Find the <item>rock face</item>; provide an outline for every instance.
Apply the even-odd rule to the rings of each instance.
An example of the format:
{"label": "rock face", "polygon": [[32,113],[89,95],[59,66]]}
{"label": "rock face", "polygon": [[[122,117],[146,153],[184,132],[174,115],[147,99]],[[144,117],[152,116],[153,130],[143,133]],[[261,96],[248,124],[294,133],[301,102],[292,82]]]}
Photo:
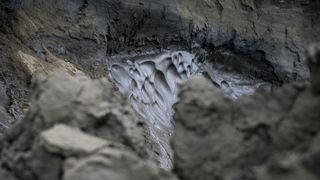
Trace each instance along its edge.
{"label": "rock face", "polygon": [[85,134],[78,130],[69,127],[64,125],[57,125],[50,129],[41,133],[40,138],[45,148],[54,153],[62,153],[66,156],[71,155],[80,155],[84,154],[87,155],[107,146],[111,144],[109,142],[99,138]]}
{"label": "rock face", "polygon": [[313,53],[309,55],[313,78],[311,88],[304,85],[289,85],[277,90],[270,94],[260,93],[254,96],[242,97],[236,103],[225,98],[219,90],[211,85],[208,80],[200,77],[193,79],[189,84],[182,88],[181,100],[176,109],[176,132],[173,138],[173,149],[175,156],[175,172],[183,179],[196,179],[207,180],[216,178],[229,180],[236,179],[316,179],[320,178],[317,154],[320,152],[318,148],[320,127],[320,113],[318,109],[320,105],[320,97],[317,91],[319,77],[317,73],[320,67],[315,63],[319,61],[319,50],[315,50],[320,46],[313,45],[310,50]]}
{"label": "rock face", "polygon": [[0,177],[10,177],[23,180],[34,179],[54,180],[91,179],[99,180],[106,179],[114,179],[118,180],[129,179],[175,179],[174,176],[160,170],[157,164],[158,158],[159,144],[150,135],[147,127],[142,120],[131,108],[121,96],[114,93],[113,85],[105,79],[93,80],[81,74],[72,76],[61,70],[48,77],[40,76],[33,86],[32,105],[25,119],[12,128],[2,140],[1,147],[1,166]]}
{"label": "rock face", "polygon": [[[243,94],[251,93],[257,89],[268,89],[279,86],[284,83],[295,81],[306,81],[309,77],[309,72],[303,54],[303,48],[312,41],[319,41],[319,2],[310,0],[243,0],[239,1],[229,0],[147,0],[92,0],[88,1],[76,0],[71,1],[65,0],[3,0],[0,4],[0,66],[0,81],[5,82],[6,90],[11,100],[10,107],[4,108],[16,119],[21,119],[28,100],[28,86],[30,82],[30,78],[21,65],[14,60],[18,51],[44,61],[50,62],[51,55],[60,59],[68,61],[81,70],[93,77],[106,76],[106,62],[110,55],[117,56],[126,55],[130,56],[143,55],[150,52],[154,54],[162,53],[164,49],[174,51],[183,50],[204,58],[208,73],[213,81],[222,88],[232,97],[238,97]],[[218,66],[227,62],[228,68]]]}
{"label": "rock face", "polygon": [[[319,121],[319,52],[317,44],[310,48],[306,59],[303,53],[304,47],[314,41],[320,41],[320,2],[314,0],[116,0],[1,0],[0,5],[0,101],[0,176],[10,180],[20,180],[131,179],[177,179],[172,173],[164,172],[158,166],[169,168],[172,162],[167,132],[172,132],[173,125],[170,118],[174,111],[171,106],[177,101],[176,84],[172,81],[189,74],[190,58],[183,58],[183,65],[170,60],[171,69],[161,60],[175,56],[167,52],[182,52],[196,58],[198,69],[212,81],[199,77],[183,88],[176,115],[177,129],[173,142],[175,161],[174,173],[182,179],[305,179],[319,179],[319,173]],[[293,81],[307,82],[311,74],[311,87],[298,84],[284,87],[269,94],[265,92],[252,97],[243,97],[237,103],[225,97],[218,89],[234,99],[262,90],[270,91]],[[157,92],[158,104],[162,108],[142,105],[146,99],[153,101],[142,88],[151,80]],[[107,79],[98,79],[110,73],[121,92],[129,97],[138,111],[146,120],[139,116],[121,96],[114,94],[113,87]],[[45,77],[57,68],[61,68],[68,73],[59,73],[51,77]],[[31,86],[31,80],[40,74],[44,74]],[[133,63],[139,61],[147,62],[146,66]],[[163,128],[154,128],[153,124],[162,124]],[[141,78],[134,75],[150,72]],[[127,59],[138,58],[131,62],[122,63]],[[133,67],[138,71],[127,75]],[[311,68],[307,68],[307,58]],[[74,143],[75,136],[80,138]]]}
{"label": "rock face", "polygon": [[[32,100],[30,109],[25,118],[8,131],[6,135],[1,139],[0,153],[0,176],[10,180],[32,180],[36,179],[51,180],[85,180],[89,179],[98,180],[110,179],[119,180],[135,179],[149,180],[153,179],[160,180],[194,179],[205,180],[218,179],[232,180],[236,179],[289,180],[315,180],[319,178],[320,128],[318,107],[320,102],[320,97],[317,90],[319,76],[313,76],[310,85],[298,84],[288,85],[271,93],[261,92],[253,96],[245,96],[235,102],[223,95],[221,89],[213,86],[210,81],[202,76],[196,76],[186,85],[181,88],[180,102],[176,107],[176,131],[172,141],[175,158],[173,172],[165,171],[159,167],[161,156],[161,143],[150,134],[149,128],[121,95],[116,93],[113,85],[106,79],[93,80],[81,73],[73,75],[65,69],[48,75],[37,75],[32,86]],[[319,69],[318,44],[309,47],[307,56],[310,61],[311,75],[316,75]],[[3,94],[1,99],[7,99]]]}
{"label": "rock face", "polygon": [[233,0],[202,0],[198,1],[186,0],[178,0],[180,9],[183,15],[196,24],[194,31],[194,39],[204,39],[216,49],[226,49],[238,55],[244,55],[249,59],[268,62],[273,69],[274,73],[280,81],[300,79],[304,79],[308,77],[308,70],[305,64],[306,62],[303,53],[303,48],[311,42],[319,40],[319,6],[319,2],[306,0],[307,1],[295,1],[279,0],[273,1],[265,0],[261,1],[249,0],[231,1]]}
{"label": "rock face", "polygon": [[8,128],[9,124],[10,117],[7,111],[6,112],[6,107],[8,107],[9,103],[9,99],[6,93],[6,89],[3,83],[0,83],[0,121],[0,129],[4,129]]}
{"label": "rock face", "polygon": [[308,49],[308,55],[309,65],[311,72],[311,79],[312,89],[315,94],[319,94],[320,92],[320,55],[320,44],[318,43],[316,44],[312,44]]}

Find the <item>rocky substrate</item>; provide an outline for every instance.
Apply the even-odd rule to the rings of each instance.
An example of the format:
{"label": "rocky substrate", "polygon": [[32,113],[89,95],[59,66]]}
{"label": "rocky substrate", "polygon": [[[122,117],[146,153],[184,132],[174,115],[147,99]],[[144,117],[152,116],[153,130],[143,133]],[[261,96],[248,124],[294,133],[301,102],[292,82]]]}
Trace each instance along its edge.
{"label": "rocky substrate", "polygon": [[[51,62],[54,57],[71,63],[79,69],[94,78],[105,77],[107,62],[110,56],[140,56],[150,52],[154,54],[158,54],[168,50],[173,51],[183,50],[195,55],[205,62],[205,70],[215,84],[223,89],[230,97],[237,98],[244,94],[251,94],[256,90],[261,88],[266,89],[276,88],[285,83],[296,81],[308,81],[309,73],[303,53],[303,48],[313,41],[320,41],[319,9],[320,3],[314,0],[243,0],[237,1],[229,0],[100,0],[1,0],[0,5],[0,93],[0,98],[9,99],[0,103],[1,129],[11,125],[16,121],[22,119],[29,106],[29,95],[30,75],[21,64],[19,51],[25,54],[30,55],[45,62]],[[46,70],[48,63],[40,63]]]}
{"label": "rocky substrate", "polygon": [[173,138],[172,143],[175,158],[173,171],[169,172],[159,168],[157,160],[159,146],[151,137],[144,121],[132,109],[121,95],[116,93],[114,86],[106,79],[92,80],[81,73],[71,75],[62,71],[46,76],[39,76],[34,80],[31,107],[24,120],[10,129],[1,141],[1,165],[0,176],[12,180],[25,180],[46,179],[50,180],[91,179],[98,180],[111,179],[115,180],[134,179],[198,179],[202,180],[221,179],[229,180],[240,179],[255,179],[270,180],[279,179],[315,180],[319,178],[319,152],[320,113],[318,110],[320,103],[319,79],[320,45],[310,46],[309,57],[312,78],[311,85],[298,84],[286,86],[271,93],[262,92],[252,96],[243,97],[235,102],[224,96],[220,90],[212,85],[209,80],[202,77],[196,77],[188,84],[182,87],[180,98],[181,102],[177,105],[175,118],[176,124],[176,132]]}
{"label": "rocky substrate", "polygon": [[[313,45],[304,56],[304,48],[314,41],[320,41],[319,1],[311,0],[196,0],[2,0],[0,5],[0,179],[19,180],[116,179],[187,179],[265,180],[281,179],[300,180],[319,179],[319,90],[320,84],[319,45]],[[168,77],[166,63],[151,63],[168,52],[184,52],[196,58],[199,69],[205,77],[194,77],[189,84],[183,86],[180,96],[181,102],[175,106],[176,131],[171,142],[173,148],[172,153],[167,132],[172,132],[173,124],[170,119],[174,111],[171,106],[177,101],[178,88]],[[160,82],[152,85],[160,96],[170,95],[173,100],[163,99],[156,103],[167,103],[168,114],[148,106],[139,111],[146,99],[155,100],[145,96],[142,86],[148,83],[147,79]],[[119,66],[130,72],[130,68],[136,67],[140,75],[150,70],[151,74],[145,74],[143,81],[128,89],[120,86],[128,87],[127,77],[137,83],[140,79],[134,73],[125,78],[120,77],[125,71],[116,72]],[[125,57],[148,61],[147,67],[141,71],[141,64],[134,65],[122,62]],[[181,76],[188,68],[189,60],[180,72],[178,63],[173,62],[176,73],[171,80]],[[136,113],[122,93],[127,97],[131,92],[136,98]],[[169,126],[152,131],[159,118]],[[109,72],[113,75],[114,84],[104,78]],[[153,116],[144,116],[146,111]]]}
{"label": "rocky substrate", "polygon": [[124,98],[114,92],[113,84],[104,79],[94,81],[82,74],[73,76],[61,70],[47,77],[41,76],[36,79],[32,89],[33,93],[30,110],[22,121],[13,127],[1,141],[1,166],[0,177],[8,179],[34,180],[39,179],[49,180],[68,179],[98,179],[175,179],[175,177],[157,166],[159,146],[151,137],[144,120],[138,117]]}
{"label": "rocky substrate", "polygon": [[309,53],[312,81],[311,86],[302,84],[288,85],[271,93],[260,92],[253,96],[242,97],[236,103],[228,99],[206,79],[199,77],[192,79],[190,83],[181,89],[181,102],[177,105],[175,118],[176,126],[176,132],[172,141],[173,149],[175,156],[175,171],[182,180],[192,180],[196,179],[207,180],[217,179],[226,180],[256,180],[314,180],[319,179],[320,129],[320,101],[319,80],[320,44],[309,47]]}

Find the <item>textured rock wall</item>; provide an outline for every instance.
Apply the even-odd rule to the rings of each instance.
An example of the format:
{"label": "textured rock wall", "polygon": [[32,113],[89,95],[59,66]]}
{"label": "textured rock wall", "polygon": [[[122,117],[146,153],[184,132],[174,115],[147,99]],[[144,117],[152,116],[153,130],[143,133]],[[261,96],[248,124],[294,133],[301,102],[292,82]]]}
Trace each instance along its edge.
{"label": "textured rock wall", "polygon": [[213,179],[232,180],[236,179],[289,180],[314,180],[319,179],[319,136],[320,128],[319,119],[320,115],[318,110],[319,104],[319,45],[315,44],[308,49],[308,59],[310,63],[312,80],[310,85],[297,84],[289,85],[268,94],[264,92],[251,96],[242,97],[236,102],[225,97],[220,90],[212,85],[208,80],[201,76],[196,77],[188,84],[181,88],[180,102],[176,107],[176,132],[172,141],[175,160],[173,172],[166,172],[160,169],[158,165],[160,147],[158,143],[149,133],[148,128],[143,119],[137,115],[125,99],[115,91],[113,84],[105,79],[93,80],[82,74],[71,75],[62,70],[53,74],[37,76],[32,87],[33,93],[31,107],[24,120],[17,124],[1,138],[0,151],[0,176],[10,180],[32,180],[36,179],[55,180],[95,179],[99,180],[108,179],[122,180],[129,179],[167,179],[171,180],[180,179],[195,179],[206,180]]}
{"label": "textured rock wall", "polygon": [[[208,72],[217,71],[223,72],[220,78],[215,73],[208,73],[216,84],[222,87],[226,87],[233,97],[237,97],[245,92],[250,93],[259,88],[269,89],[273,86],[277,87],[286,82],[297,80],[305,80],[309,78],[309,72],[305,64],[305,59],[303,55],[303,47],[312,41],[319,41],[319,2],[310,0],[298,1],[282,1],[266,0],[260,1],[202,0],[198,1],[186,0],[152,0],[148,1],[140,0],[71,0],[5,0],[0,2],[0,79],[5,85],[6,92],[10,99],[9,106],[4,107],[14,119],[21,119],[28,102],[28,87],[30,83],[30,76],[21,66],[16,55],[18,50],[45,61],[50,61],[50,55],[70,62],[78,68],[93,77],[101,77],[106,75],[106,61],[110,55],[142,55],[147,52],[160,53],[163,49],[176,50],[186,50],[205,61]],[[227,61],[228,67],[219,67]]]}
{"label": "textured rock wall", "polygon": [[[30,111],[23,119],[24,114],[29,108],[29,88],[31,80],[39,71],[45,74],[58,67],[63,68],[74,75],[79,69],[94,78],[105,76],[110,57],[120,58],[124,56],[139,57],[149,54],[160,54],[168,50],[183,50],[195,55],[201,65],[201,70],[211,78],[212,82],[232,97],[237,98],[244,93],[252,94],[257,89],[269,90],[291,81],[306,81],[309,77],[309,70],[306,65],[306,59],[303,55],[303,47],[313,41],[319,41],[319,2],[314,0],[265,0],[261,1],[245,0],[237,1],[223,0],[25,0],[5,0],[0,2],[0,128],[12,125],[15,120],[25,119],[9,131],[1,145],[1,161],[0,176],[9,179],[88,179],[98,171],[97,178],[128,179],[176,179],[171,174],[162,173],[151,160],[161,160],[161,148],[141,119],[135,115],[125,102],[110,93],[111,85],[106,88],[101,87],[105,80],[92,81],[84,77],[58,76],[40,82],[30,90],[35,91]],[[317,138],[319,123],[313,119],[320,117],[317,113],[319,84],[318,53],[316,45],[310,52],[311,79],[312,89],[302,86],[286,87],[269,95],[263,94],[252,98],[246,97],[235,104],[226,99],[202,79],[187,87],[194,92],[183,91],[182,97],[187,97],[178,107],[177,122],[177,133],[173,141],[176,156],[175,173],[180,177],[186,179],[238,178],[247,179],[254,177],[274,179],[285,174],[287,179],[314,179],[317,174],[318,153]],[[95,141],[93,150],[85,146],[87,141],[71,144],[69,137],[80,136],[85,140]],[[61,81],[63,85],[56,85],[56,81]],[[62,129],[66,134],[56,132]],[[286,157],[281,154],[294,154]]]}
{"label": "textured rock wall", "polygon": [[308,78],[308,69],[307,69],[303,49],[309,42],[319,41],[319,10],[320,3],[316,1],[273,1],[265,0],[261,1],[247,0],[242,1],[224,0],[202,0],[198,1],[186,0],[179,0],[179,6],[183,15],[189,19],[196,25],[193,30],[194,39],[198,39],[212,45],[217,48],[228,49],[237,54],[245,54],[251,59],[270,62],[279,81],[302,80]]}
{"label": "textured rock wall", "polygon": [[47,77],[39,76],[33,86],[32,105],[24,120],[17,124],[8,131],[5,137],[1,139],[0,177],[8,179],[30,180],[41,179],[48,180],[97,179],[113,179],[117,180],[132,179],[175,179],[175,177],[159,169],[158,165],[160,146],[149,133],[148,127],[140,117],[134,111],[124,98],[115,92],[112,84],[105,79],[93,80],[83,75],[72,76],[61,70]]}
{"label": "textured rock wall", "polygon": [[307,56],[310,61],[311,67],[312,82],[311,87],[302,84],[288,85],[269,94],[265,93],[259,93],[253,96],[242,97],[237,102],[233,102],[223,96],[220,90],[211,85],[208,80],[198,76],[181,89],[181,100],[176,109],[176,131],[172,143],[175,156],[175,171],[181,179],[199,179],[203,180],[216,179],[224,179],[228,180],[239,179],[318,179],[319,175],[319,150],[320,114],[318,110],[320,103],[320,99],[318,91],[319,67],[317,63],[319,59],[319,45],[314,45],[307,51],[311,53]]}

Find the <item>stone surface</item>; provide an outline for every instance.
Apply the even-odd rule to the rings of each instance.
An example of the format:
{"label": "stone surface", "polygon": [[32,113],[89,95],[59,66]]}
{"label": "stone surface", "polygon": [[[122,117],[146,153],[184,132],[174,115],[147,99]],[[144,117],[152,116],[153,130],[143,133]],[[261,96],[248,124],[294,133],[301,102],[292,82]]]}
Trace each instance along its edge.
{"label": "stone surface", "polygon": [[[82,74],[72,76],[63,70],[48,75],[35,76],[31,106],[24,120],[20,122],[10,129],[2,140],[0,164],[4,171],[18,179],[33,179],[54,180],[79,178],[79,173],[72,173],[80,171],[83,178],[110,179],[116,178],[120,179],[132,177],[147,179],[176,179],[172,174],[166,173],[159,169],[158,165],[162,160],[158,153],[160,148],[159,142],[154,139],[149,133],[148,127],[140,116],[138,116],[127,102],[121,95],[116,93],[113,84],[106,79],[93,80]],[[118,166],[99,165],[100,160],[96,161],[99,156],[108,156],[105,161]],[[72,165],[72,159],[76,159],[79,164]],[[128,154],[128,161],[123,160],[126,156],[122,154]],[[97,171],[91,175],[95,168]],[[62,166],[67,168],[62,171]]]}
{"label": "stone surface", "polygon": [[[230,180],[239,179],[319,179],[319,149],[317,144],[320,130],[320,113],[318,109],[320,105],[320,95],[314,90],[314,86],[299,84],[288,85],[270,93],[260,92],[253,96],[247,96],[240,98],[237,102],[233,102],[222,95],[221,91],[209,83],[209,80],[202,77],[197,77],[188,84],[182,87],[181,102],[177,105],[175,118],[176,124],[176,131],[172,142],[175,159],[175,172],[183,179],[195,179],[208,180],[213,178]],[[316,69],[317,65],[310,69]]]}
{"label": "stone surface", "polygon": [[6,89],[5,84],[0,81],[0,136],[2,135],[1,130],[3,130],[9,128],[10,124],[11,121],[12,123],[12,118],[7,111],[8,105],[9,107],[9,102],[10,102],[9,98],[6,93]]}
{"label": "stone surface", "polygon": [[[40,59],[42,63],[58,58],[69,62],[92,77],[101,77],[106,75],[106,61],[111,56],[131,56],[161,53],[164,49],[173,51],[182,50],[205,57],[205,61],[211,66],[209,71],[221,72],[217,78],[217,73],[211,74],[213,81],[233,97],[237,97],[244,93],[251,93],[259,88],[266,89],[279,86],[284,83],[295,81],[306,81],[309,77],[309,73],[303,53],[304,47],[311,42],[319,41],[319,2],[310,0],[266,0],[262,1],[250,0],[243,1],[223,0],[164,0],[160,1],[156,0],[106,0],[74,1],[62,0],[58,3],[54,0],[5,0],[0,3],[0,66],[0,73],[7,82],[6,86],[20,96],[18,101],[13,103],[11,115],[16,119],[21,119],[24,112],[23,108],[28,101],[28,87],[31,78],[26,76],[25,70],[16,59],[19,50],[29,57]],[[231,56],[232,62],[227,63],[229,68],[216,66],[230,60]],[[12,95],[11,101],[15,101],[16,97]]]}
{"label": "stone surface", "polygon": [[75,165],[65,169],[65,174],[63,178],[65,180],[85,180],[89,179],[96,180],[106,180],[104,179],[121,180],[133,179],[150,180],[154,179],[158,180],[163,179],[176,180],[176,178],[168,173],[164,171],[159,169],[153,162],[149,161],[142,161],[135,155],[129,152],[124,151],[120,151],[116,149],[108,148],[103,149],[95,155],[71,163]]}
{"label": "stone surface", "polygon": [[[22,180],[50,180],[91,178],[106,179],[110,177],[114,179],[176,179],[169,173],[163,173],[150,161],[154,160],[159,164],[170,167],[171,158],[163,158],[163,148],[169,149],[168,140],[161,129],[157,132],[152,131],[119,94],[115,95],[111,84],[105,79],[93,80],[74,72],[75,67],[94,79],[106,76],[107,66],[111,59],[125,57],[143,57],[151,58],[149,54],[160,54],[168,51],[185,51],[196,56],[203,74],[210,77],[212,82],[235,100],[244,94],[250,94],[261,89],[274,92],[268,94],[264,92],[252,97],[242,97],[237,103],[226,98],[206,80],[199,78],[184,88],[181,96],[183,100],[177,107],[177,132],[173,140],[176,160],[174,171],[181,179],[291,179],[295,178],[306,179],[318,178],[318,151],[315,145],[319,127],[319,111],[318,60],[314,61],[315,54],[310,54],[306,59],[303,54],[304,48],[311,42],[320,40],[319,31],[320,3],[315,0],[196,0],[3,0],[0,3],[0,80],[4,85],[0,92],[5,92],[10,101],[4,106],[0,105],[0,115],[5,117],[3,122],[17,123],[1,139],[0,177]],[[85,156],[81,155],[67,157],[63,150],[52,152],[41,142],[40,134],[53,128],[56,123],[78,129],[88,136],[95,136],[113,144],[103,150],[110,154],[96,153]],[[65,73],[57,74],[50,78],[42,76],[31,86],[31,76],[38,77],[37,73],[48,74],[58,66],[55,62],[61,62],[63,68],[77,77],[72,77]],[[309,71],[305,60],[309,58],[312,90],[304,85],[286,85],[279,90],[274,90],[285,84],[295,81],[307,82],[309,78]],[[29,91],[33,94],[29,104]],[[111,163],[118,166],[107,166]]]}
{"label": "stone surface", "polygon": [[[6,109],[2,106],[0,106],[0,129],[3,131],[9,128],[10,124],[11,117],[8,113]],[[0,136],[2,136],[2,133],[0,133]]]}
{"label": "stone surface", "polygon": [[314,93],[319,94],[320,92],[320,43],[316,43],[318,44],[313,44],[308,47],[308,55],[309,53],[308,60],[311,73],[311,80],[312,88]]}
{"label": "stone surface", "polygon": [[185,51],[196,56],[199,60],[204,62],[202,68],[217,86],[223,89],[231,98],[235,99],[245,94],[252,94],[259,89],[269,90],[293,81],[308,81],[309,73],[303,53],[303,48],[311,42],[320,40],[319,33],[319,2],[308,0],[295,0],[291,1],[283,0],[265,0],[261,2],[250,0],[243,1],[223,0],[201,0],[197,1],[189,0],[95,0],[85,1],[75,0],[71,1],[62,0],[58,3],[54,0],[5,0],[0,3],[0,75],[1,81],[6,81],[6,90],[10,99],[10,107],[6,108],[14,121],[22,119],[24,114],[28,109],[29,99],[30,73],[39,72],[50,72],[52,68],[61,67],[67,69],[73,74],[78,69],[94,78],[98,78],[106,76],[107,65],[112,56],[117,58],[125,56],[138,57],[153,54],[160,54],[166,51]]}
{"label": "stone surface", "polygon": [[24,69],[25,74],[26,72],[26,76],[32,76],[36,74],[42,74],[40,73],[47,74],[57,69],[63,69],[67,72],[73,75],[77,73],[82,73],[75,66],[70,63],[62,60],[58,58],[53,55],[46,49],[46,53],[48,54],[47,59],[46,61],[39,59],[28,54],[21,52],[23,51],[18,51],[16,55],[16,59],[15,59],[19,65]]}
{"label": "stone surface", "polygon": [[266,166],[258,168],[256,175],[258,177],[262,180],[299,180],[303,179],[308,180],[314,180],[318,179],[315,175],[309,172],[307,168],[304,167],[301,160],[297,154],[286,154],[281,157],[278,157],[271,160],[271,162],[266,165]]}
{"label": "stone surface", "polygon": [[8,106],[9,102],[9,99],[6,93],[6,89],[4,83],[0,82],[0,103],[1,103],[0,105],[3,106]]}
{"label": "stone surface", "polygon": [[98,150],[106,146],[111,144],[106,141],[98,138],[94,136],[87,135],[81,132],[80,130],[68,127],[69,126],[61,125],[55,125],[54,127],[48,130],[41,133],[40,136],[42,142],[44,147],[50,152],[54,153],[63,152],[66,156],[72,154],[88,154],[93,153]]}
{"label": "stone surface", "polygon": [[[265,61],[270,64],[270,67],[280,81],[297,80],[302,80],[308,77],[308,71],[304,54],[304,46],[307,46],[309,42],[319,41],[319,11],[317,11],[320,5],[317,1],[279,1],[281,0],[271,1],[267,0],[263,1],[257,1],[251,0],[247,1],[219,0],[202,0],[198,1],[188,0],[178,0],[179,4],[179,9],[184,16],[195,24],[192,30],[194,39],[204,40],[218,50],[225,49],[240,56],[244,55],[249,59],[256,61]],[[263,53],[262,59],[255,55]]]}

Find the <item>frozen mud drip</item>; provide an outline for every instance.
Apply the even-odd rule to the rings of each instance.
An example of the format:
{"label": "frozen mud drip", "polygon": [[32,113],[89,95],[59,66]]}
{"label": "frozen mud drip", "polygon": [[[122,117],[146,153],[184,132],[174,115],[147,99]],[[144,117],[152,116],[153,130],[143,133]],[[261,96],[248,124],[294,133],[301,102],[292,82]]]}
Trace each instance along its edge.
{"label": "frozen mud drip", "polygon": [[123,59],[121,60],[114,60],[109,63],[109,76],[116,84],[122,93],[126,95],[136,110],[146,119],[156,127],[159,128],[163,127],[167,129],[173,130],[174,125],[172,121],[172,117],[174,113],[172,106],[178,101],[178,84],[186,81],[193,74],[197,71],[197,67],[193,61],[194,56],[187,52],[181,51],[176,52],[168,52],[157,55],[149,55],[144,57]]}
{"label": "frozen mud drip", "polygon": [[119,89],[129,100],[138,113],[146,120],[150,127],[150,135],[159,143],[159,158],[160,166],[165,169],[171,169],[173,164],[172,159],[172,153],[169,144],[170,137],[174,130],[174,124],[172,120],[174,113],[173,105],[178,102],[178,92],[179,84],[187,81],[191,75],[197,72],[197,67],[194,62],[194,55],[183,51],[176,51],[174,52],[167,52],[160,54],[147,55],[138,57],[118,58],[108,60],[108,68],[109,76],[116,84]]}

